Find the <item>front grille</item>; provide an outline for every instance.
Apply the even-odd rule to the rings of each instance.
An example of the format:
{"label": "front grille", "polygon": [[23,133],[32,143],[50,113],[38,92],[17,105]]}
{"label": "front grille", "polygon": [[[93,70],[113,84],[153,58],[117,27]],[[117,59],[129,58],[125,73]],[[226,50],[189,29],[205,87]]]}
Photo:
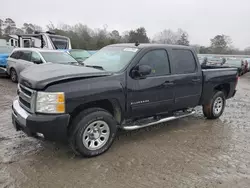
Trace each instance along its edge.
{"label": "front grille", "polygon": [[31,109],[31,104],[28,102],[24,100],[20,97],[19,98],[20,103],[24,105],[26,108]]}
{"label": "front grille", "polygon": [[21,106],[27,111],[31,113],[34,113],[35,109],[35,98],[36,94],[35,90],[33,90],[22,85],[18,85],[18,90],[19,102],[20,106]]}
{"label": "front grille", "polygon": [[24,86],[20,85],[19,86],[22,91],[23,92],[28,95],[31,96],[32,94],[32,92],[31,91],[26,89]]}

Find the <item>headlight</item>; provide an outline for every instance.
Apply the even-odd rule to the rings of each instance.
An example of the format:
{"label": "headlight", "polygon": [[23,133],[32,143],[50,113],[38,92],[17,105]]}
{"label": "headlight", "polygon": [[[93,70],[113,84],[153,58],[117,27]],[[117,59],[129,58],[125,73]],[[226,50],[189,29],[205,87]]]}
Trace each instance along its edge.
{"label": "headlight", "polygon": [[37,93],[36,106],[36,112],[45,113],[65,113],[65,97],[63,92],[39,92]]}

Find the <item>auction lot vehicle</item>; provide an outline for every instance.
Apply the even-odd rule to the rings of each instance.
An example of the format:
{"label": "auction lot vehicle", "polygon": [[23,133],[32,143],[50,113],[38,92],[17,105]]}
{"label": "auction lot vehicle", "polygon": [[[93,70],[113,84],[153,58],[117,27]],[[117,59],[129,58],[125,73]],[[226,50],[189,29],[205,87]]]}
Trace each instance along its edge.
{"label": "auction lot vehicle", "polygon": [[78,62],[72,57],[67,53],[62,51],[31,48],[15,48],[10,56],[7,60],[7,73],[10,77],[13,82],[18,82],[18,79],[21,71],[30,66],[38,65],[46,63],[50,63],[71,64],[78,64]]}
{"label": "auction lot vehicle", "polygon": [[7,75],[6,72],[7,59],[12,51],[14,47],[8,46],[0,46],[0,76],[5,76]]}
{"label": "auction lot vehicle", "polygon": [[65,36],[56,35],[55,32],[51,31],[46,31],[48,32],[35,32],[35,34],[28,34],[10,35],[9,43],[10,45],[11,46],[23,48],[33,48],[31,47],[38,48],[49,49],[53,50],[62,49],[71,49],[71,42],[69,38]]}
{"label": "auction lot vehicle", "polygon": [[247,72],[246,69],[246,67],[243,60],[234,58],[229,58],[231,59],[227,59],[226,63],[223,65],[226,66],[236,68],[237,68],[238,75],[241,76],[245,73]]}
{"label": "auction lot vehicle", "polygon": [[204,116],[210,119],[219,118],[224,111],[226,100],[235,95],[238,77],[236,68],[209,67],[202,69],[195,52],[191,47],[154,44],[137,44],[118,44],[105,47],[84,61],[85,66],[78,66],[55,64],[46,64],[29,68],[21,73],[18,88],[18,97],[13,102],[12,109],[12,121],[16,130],[22,130],[30,136],[42,136],[47,140],[68,141],[74,152],[82,156],[89,157],[100,155],[109,149],[113,142],[118,129],[133,130],[184,117],[194,114],[193,108],[202,104]]}
{"label": "auction lot vehicle", "polygon": [[7,60],[7,59],[13,50],[14,48],[10,46],[0,46],[0,67],[6,68]]}

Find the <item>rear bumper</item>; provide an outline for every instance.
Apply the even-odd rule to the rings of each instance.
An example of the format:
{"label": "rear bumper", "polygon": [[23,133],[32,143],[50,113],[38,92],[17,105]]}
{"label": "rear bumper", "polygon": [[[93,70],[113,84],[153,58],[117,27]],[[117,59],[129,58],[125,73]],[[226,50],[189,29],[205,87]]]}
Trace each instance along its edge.
{"label": "rear bumper", "polygon": [[232,97],[234,97],[237,91],[238,90],[234,90]]}
{"label": "rear bumper", "polygon": [[49,140],[58,141],[67,141],[67,129],[69,122],[70,116],[69,114],[57,115],[42,115],[30,114],[22,108],[19,104],[18,100],[14,100],[12,107],[12,122],[17,131],[21,131],[25,132],[28,136],[35,136],[39,134],[37,133],[43,134],[44,138]]}

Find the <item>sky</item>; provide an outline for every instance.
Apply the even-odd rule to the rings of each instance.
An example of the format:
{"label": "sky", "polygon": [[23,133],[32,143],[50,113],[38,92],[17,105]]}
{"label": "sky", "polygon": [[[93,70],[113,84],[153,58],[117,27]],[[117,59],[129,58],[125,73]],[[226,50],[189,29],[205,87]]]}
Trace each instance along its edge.
{"label": "sky", "polygon": [[55,25],[63,23],[71,25],[79,23],[85,24],[92,28],[100,28],[107,24],[109,30],[115,29],[122,33],[122,32],[142,26],[146,28],[148,35],[151,39],[157,33],[165,29],[176,30],[180,28],[188,32],[191,44],[209,45],[211,38],[218,34],[224,34],[230,36],[233,42],[233,46],[242,49],[250,46],[250,0],[160,0],[69,0],[2,0],[0,9],[0,18],[3,19],[10,17],[21,27],[24,22],[40,25],[44,27],[51,22]]}

